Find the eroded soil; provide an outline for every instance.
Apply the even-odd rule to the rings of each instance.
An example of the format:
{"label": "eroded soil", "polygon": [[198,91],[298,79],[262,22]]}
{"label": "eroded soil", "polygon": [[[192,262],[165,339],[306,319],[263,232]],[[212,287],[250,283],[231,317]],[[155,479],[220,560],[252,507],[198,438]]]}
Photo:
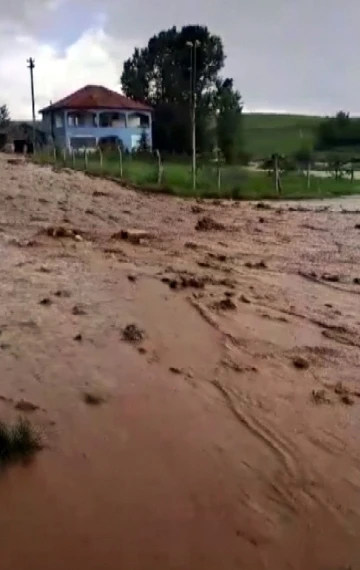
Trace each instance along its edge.
{"label": "eroded soil", "polygon": [[58,172],[28,164],[9,164],[5,155],[0,160],[0,239],[1,261],[0,306],[0,418],[11,419],[24,413],[41,431],[46,447],[31,465],[12,467],[0,476],[0,570],[119,570],[315,569],[319,570],[360,569],[360,384],[360,249],[359,212],[332,206],[265,205],[184,201],[163,196],[146,195],[69,171]]}

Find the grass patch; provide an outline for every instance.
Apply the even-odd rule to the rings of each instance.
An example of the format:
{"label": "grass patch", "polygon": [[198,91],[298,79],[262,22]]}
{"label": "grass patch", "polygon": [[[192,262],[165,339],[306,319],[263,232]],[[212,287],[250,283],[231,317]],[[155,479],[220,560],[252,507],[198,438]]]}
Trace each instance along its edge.
{"label": "grass patch", "polygon": [[[123,165],[123,179],[120,175],[119,158],[114,155],[103,155],[103,162],[101,167],[99,153],[89,153],[86,173],[93,176],[108,178],[123,184],[131,184],[140,189],[151,192],[168,194],[186,198],[194,197],[216,199],[251,200],[304,199],[337,197],[347,195],[360,194],[360,181],[358,180],[311,177],[309,188],[305,174],[295,172],[290,172],[282,176],[282,192],[279,196],[275,190],[273,177],[269,176],[267,172],[252,171],[239,165],[223,166],[221,170],[221,184],[219,189],[217,168],[211,163],[199,163],[197,178],[197,189],[195,193],[192,188],[191,168],[189,164],[181,162],[165,161],[163,165],[163,178],[160,185],[157,181],[157,163],[155,158],[150,155],[149,159],[124,156]],[[77,156],[73,160],[70,156],[64,161],[61,157],[56,161],[48,154],[39,153],[32,159],[39,164],[49,164],[60,168],[65,167],[85,171],[84,157]]]}
{"label": "grass patch", "polygon": [[245,113],[243,116],[243,130],[242,135],[245,142],[245,146],[247,151],[256,156],[261,157],[269,156],[273,153],[276,153],[289,155],[304,147],[312,148],[314,144],[316,135],[316,130],[324,117],[315,116],[262,113]]}
{"label": "grass patch", "polygon": [[8,464],[29,459],[38,451],[42,448],[40,438],[28,420],[21,417],[12,425],[9,425],[3,422],[0,422],[0,466],[4,466]]}

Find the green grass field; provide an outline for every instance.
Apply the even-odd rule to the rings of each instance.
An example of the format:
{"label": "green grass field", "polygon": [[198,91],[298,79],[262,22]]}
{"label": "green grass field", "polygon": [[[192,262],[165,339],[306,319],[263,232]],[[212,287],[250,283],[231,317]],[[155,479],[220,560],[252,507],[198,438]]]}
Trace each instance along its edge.
{"label": "green grass field", "polygon": [[210,164],[204,164],[198,169],[197,178],[197,189],[195,193],[192,188],[191,168],[189,164],[176,162],[164,162],[162,180],[158,184],[158,170],[156,158],[143,159],[135,157],[124,157],[123,164],[123,173],[121,178],[119,157],[115,155],[104,155],[102,167],[100,161],[100,155],[96,153],[89,153],[87,165],[85,166],[84,156],[66,157],[65,162],[62,156],[55,161],[53,155],[45,153],[35,155],[33,160],[40,164],[48,164],[61,168],[65,167],[85,171],[90,175],[110,178],[123,183],[129,183],[148,191],[165,193],[183,197],[226,198],[254,200],[263,199],[296,199],[332,197],[355,194],[360,194],[360,179],[352,182],[348,179],[338,180],[312,177],[308,189],[306,177],[300,173],[287,173],[282,176],[282,192],[280,196],[276,193],[273,177],[264,172],[254,172],[240,166],[225,166],[221,168],[220,188],[218,184],[218,173],[217,168]]}
{"label": "green grass field", "polygon": [[313,146],[314,142],[314,131],[321,121],[321,117],[314,116],[250,113],[244,115],[244,131],[242,134],[245,144],[246,150],[257,157],[266,157],[276,152],[282,154],[291,154],[303,147]]}

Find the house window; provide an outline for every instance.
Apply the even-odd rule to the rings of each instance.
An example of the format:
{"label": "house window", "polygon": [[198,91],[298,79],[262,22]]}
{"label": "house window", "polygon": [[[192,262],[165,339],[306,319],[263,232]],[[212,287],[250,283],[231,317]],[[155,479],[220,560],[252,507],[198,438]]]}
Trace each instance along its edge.
{"label": "house window", "polygon": [[64,125],[63,117],[62,114],[55,114],[54,121],[56,129],[57,128],[62,128]]}
{"label": "house window", "polygon": [[116,112],[101,112],[99,118],[99,126],[102,128],[110,127],[113,128],[126,128],[126,117],[124,113]]}
{"label": "house window", "polygon": [[147,114],[139,113],[132,113],[128,115],[128,126],[132,128],[148,128],[150,125],[150,120],[148,115]]}
{"label": "house window", "polygon": [[68,126],[73,127],[97,127],[96,113],[88,112],[69,112],[68,115],[67,122]]}
{"label": "house window", "polygon": [[88,149],[95,149],[97,145],[97,141],[95,137],[86,137],[80,136],[82,137],[71,137],[70,142],[71,147],[73,150],[78,151]]}

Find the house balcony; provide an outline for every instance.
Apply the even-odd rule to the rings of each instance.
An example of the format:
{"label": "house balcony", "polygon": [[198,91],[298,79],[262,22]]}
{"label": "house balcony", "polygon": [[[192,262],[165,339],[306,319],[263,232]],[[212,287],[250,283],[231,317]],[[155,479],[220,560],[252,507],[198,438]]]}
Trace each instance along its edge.
{"label": "house balcony", "polygon": [[123,111],[116,112],[110,111],[69,111],[65,113],[65,128],[67,143],[68,147],[74,150],[96,148],[103,140],[110,139],[121,141],[122,145],[128,150],[132,150],[137,147],[140,141],[143,131],[147,133],[149,146],[152,147],[151,136],[151,113]]}
{"label": "house balcony", "polygon": [[114,129],[135,128],[142,129],[150,128],[151,124],[151,116],[149,113],[133,112],[108,112],[110,111],[98,112],[87,111],[85,112],[71,111],[66,113],[65,120],[66,128],[77,129]]}

